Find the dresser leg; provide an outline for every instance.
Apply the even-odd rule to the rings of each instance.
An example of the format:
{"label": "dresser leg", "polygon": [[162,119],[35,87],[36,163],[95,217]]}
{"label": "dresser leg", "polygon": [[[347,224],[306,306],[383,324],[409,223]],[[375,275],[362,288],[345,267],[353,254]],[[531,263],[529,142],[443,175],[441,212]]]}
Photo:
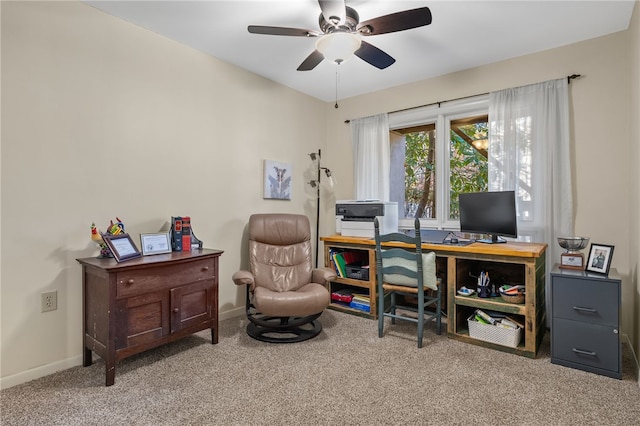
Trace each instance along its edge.
{"label": "dresser leg", "polygon": [[115,365],[111,365],[107,362],[106,369],[105,367],[106,373],[106,386],[111,386],[114,384],[115,380]]}
{"label": "dresser leg", "polygon": [[211,338],[212,344],[217,344],[218,342],[218,332],[217,327],[212,327],[211,330]]}
{"label": "dresser leg", "polygon": [[86,367],[92,365],[92,351],[89,349],[85,347],[83,349],[83,366]]}

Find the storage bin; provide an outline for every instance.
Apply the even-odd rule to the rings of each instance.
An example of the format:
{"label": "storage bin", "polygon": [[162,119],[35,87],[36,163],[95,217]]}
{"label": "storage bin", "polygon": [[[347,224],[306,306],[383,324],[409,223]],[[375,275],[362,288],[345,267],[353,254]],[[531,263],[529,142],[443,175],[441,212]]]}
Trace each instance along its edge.
{"label": "storage bin", "polygon": [[473,314],[467,319],[470,337],[487,342],[514,348],[520,344],[522,330],[521,328],[513,329],[508,329],[489,324],[483,324],[474,320],[474,316]]}
{"label": "storage bin", "polygon": [[360,265],[352,264],[351,265],[347,264],[346,267],[346,277],[348,278],[366,281],[370,280],[369,279],[369,267]]}

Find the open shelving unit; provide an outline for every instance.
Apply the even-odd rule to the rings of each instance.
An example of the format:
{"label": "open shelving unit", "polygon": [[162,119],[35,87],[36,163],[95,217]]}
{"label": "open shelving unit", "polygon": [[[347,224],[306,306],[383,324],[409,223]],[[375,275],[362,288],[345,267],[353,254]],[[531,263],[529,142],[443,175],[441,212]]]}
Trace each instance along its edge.
{"label": "open shelving unit", "polygon": [[[436,252],[438,275],[446,285],[446,290],[443,294],[447,315],[447,333],[450,338],[510,353],[535,358],[546,330],[545,321],[545,258],[546,244],[534,243],[508,242],[510,243],[492,245],[477,243],[464,246],[423,244],[423,250]],[[356,280],[349,278],[337,278],[329,284],[329,290],[333,291],[337,288],[351,287],[358,291],[368,292],[371,300],[371,309],[369,313],[353,309],[333,301],[329,308],[376,319],[377,294],[375,280],[375,244],[373,239],[335,235],[321,238],[324,243],[325,266],[333,267],[330,253],[336,250],[367,250],[369,262],[369,280]],[[525,326],[523,330],[520,344],[515,348],[472,338],[469,334],[467,319],[475,309],[479,309],[502,312],[512,316]],[[482,270],[489,272],[492,279],[511,284],[524,284],[526,293],[524,304],[515,304],[504,302],[500,297],[483,299],[476,296],[461,296],[456,293],[463,286],[476,289],[475,276]]]}

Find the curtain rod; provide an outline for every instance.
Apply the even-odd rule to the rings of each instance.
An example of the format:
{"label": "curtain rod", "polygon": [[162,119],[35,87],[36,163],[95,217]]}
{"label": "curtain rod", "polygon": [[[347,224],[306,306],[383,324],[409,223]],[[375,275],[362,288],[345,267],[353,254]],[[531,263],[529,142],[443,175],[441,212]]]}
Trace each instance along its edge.
{"label": "curtain rod", "polygon": [[[388,112],[388,114],[406,111],[411,110],[416,108],[420,108],[435,105],[441,106],[439,105],[443,103],[466,99],[478,96],[488,95],[490,92],[485,93],[477,94],[441,101],[435,102],[423,105],[416,106],[392,111]],[[583,77],[579,74],[573,74],[568,76],[567,75],[567,80],[570,85],[571,80],[576,79]],[[344,123],[349,124],[351,120],[345,120]]]}

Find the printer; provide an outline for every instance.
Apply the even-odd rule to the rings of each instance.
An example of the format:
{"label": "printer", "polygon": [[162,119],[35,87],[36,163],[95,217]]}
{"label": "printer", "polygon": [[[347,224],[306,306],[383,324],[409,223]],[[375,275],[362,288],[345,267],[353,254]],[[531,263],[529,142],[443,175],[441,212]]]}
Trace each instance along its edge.
{"label": "printer", "polygon": [[398,206],[397,202],[382,202],[378,200],[340,200],[336,202],[336,232],[344,236],[351,236],[373,238],[375,234],[374,227],[374,218],[378,219],[381,234],[385,234],[394,232],[398,232]]}

